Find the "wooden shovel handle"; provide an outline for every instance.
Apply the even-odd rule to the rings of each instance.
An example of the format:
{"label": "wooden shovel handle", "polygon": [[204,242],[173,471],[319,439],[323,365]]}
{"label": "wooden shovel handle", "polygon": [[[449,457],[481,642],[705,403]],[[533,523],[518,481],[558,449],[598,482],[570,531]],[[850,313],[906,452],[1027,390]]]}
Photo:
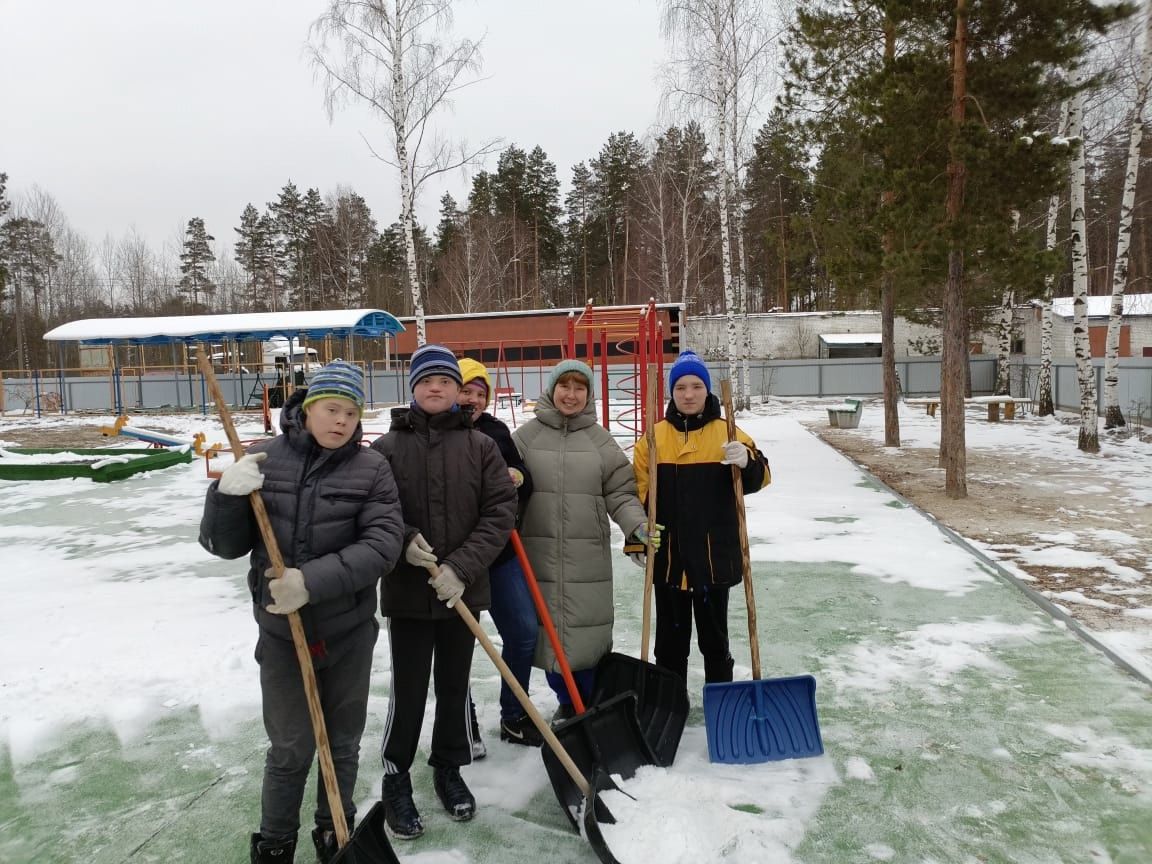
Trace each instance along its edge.
{"label": "wooden shovel handle", "polygon": [[[323,780],[329,804],[338,846],[342,848],[348,843],[349,833],[337,781],[314,670],[302,622],[298,613],[294,611],[287,616],[304,686],[309,713],[319,756]],[[246,453],[235,429],[228,406],[210,363],[208,347],[201,345],[197,353],[197,363],[216,405],[221,422],[234,455],[238,459]],[[276,579],[282,577],[285,565],[259,490],[249,494],[250,503],[275,574]]]}
{"label": "wooden shovel handle", "polygon": [[658,385],[656,364],[649,364],[647,370],[647,384],[646,403],[647,427],[645,431],[645,438],[648,454],[647,472],[648,476],[647,501],[647,530],[649,538],[645,561],[645,578],[643,594],[642,623],[640,658],[642,662],[647,662],[650,630],[650,612],[652,601],[655,559],[655,552],[650,542],[655,531],[657,508],[657,481],[658,467],[655,434],[657,403],[656,394]]}
{"label": "wooden shovel handle", "polygon": [[[474,616],[462,600],[458,598],[453,607],[479,642],[499,672],[504,681],[508,685],[535,726],[583,795],[587,796],[589,792],[588,782],[533,703]],[[434,576],[438,575],[440,568],[436,565],[430,565],[425,568]]]}
{"label": "wooden shovel handle", "polygon": [[[760,658],[756,616],[756,608],[752,581],[749,543],[746,518],[741,470],[737,465],[731,465],[742,560],[743,576],[747,610],[753,681],[761,678]],[[722,399],[727,426],[727,435],[729,443],[737,440],[730,381],[724,378],[721,382]]]}

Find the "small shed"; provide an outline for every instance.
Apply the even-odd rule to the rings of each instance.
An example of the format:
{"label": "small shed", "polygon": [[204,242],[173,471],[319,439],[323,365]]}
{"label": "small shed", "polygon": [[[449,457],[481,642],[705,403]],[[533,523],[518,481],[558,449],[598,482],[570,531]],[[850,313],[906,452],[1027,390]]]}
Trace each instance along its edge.
{"label": "small shed", "polygon": [[819,335],[819,357],[832,359],[845,358],[873,358],[882,356],[882,335],[878,333],[831,333]]}

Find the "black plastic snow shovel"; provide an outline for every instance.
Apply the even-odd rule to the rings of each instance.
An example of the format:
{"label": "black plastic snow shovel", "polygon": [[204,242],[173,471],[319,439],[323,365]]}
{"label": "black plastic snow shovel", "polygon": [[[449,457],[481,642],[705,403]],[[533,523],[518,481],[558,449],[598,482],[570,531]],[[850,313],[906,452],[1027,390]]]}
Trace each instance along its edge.
{"label": "black plastic snow shovel", "polygon": [[[821,755],[823,750],[815,704],[815,678],[809,675],[762,679],[748,536],[740,468],[733,464],[732,471],[741,548],[753,681],[743,682],[709,683],[704,687],[704,710],[710,762],[744,764]],[[720,381],[729,442],[737,440],[731,394],[730,381]]]}
{"label": "black plastic snow shovel", "polygon": [[[586,709],[519,534],[514,529],[511,539],[519,559],[541,623],[550,641],[573,705],[576,715],[555,727],[553,731],[583,778],[588,782],[598,769],[629,779],[639,766],[659,764],[642,730],[638,719],[636,694],[630,691],[622,693],[610,700]],[[542,755],[546,770],[558,801],[575,829],[579,830],[578,814],[589,796],[586,785],[577,784],[555,751],[544,749]]]}
{"label": "black plastic snow shovel", "polygon": [[[591,813],[584,818],[600,823],[615,824],[615,819],[609,810],[598,798],[598,792],[608,788],[618,789],[610,778],[602,780],[599,788],[592,787],[588,778],[594,775],[594,769],[586,775],[582,772],[555,733],[541,715],[479,623],[463,601],[458,599],[452,606],[475,637],[544,739],[548,750],[553,754],[574,787],[580,790],[582,804],[585,800]],[[601,844],[607,857],[600,859],[606,864],[618,864],[605,845]],[[434,576],[440,570],[436,564],[427,568]],[[599,848],[594,847],[598,857],[602,854]]]}
{"label": "black plastic snow shovel", "polygon": [[[322,778],[331,813],[339,851],[332,860],[333,864],[400,864],[384,833],[384,816],[381,804],[374,806],[350,837],[338,786],[315,674],[300,614],[294,611],[287,616],[300,668],[319,759]],[[196,356],[198,365],[216,405],[221,422],[234,455],[238,460],[246,451],[236,432],[227,403],[222,393],[210,361],[211,352],[202,345]],[[250,503],[276,577],[280,578],[286,567],[259,491],[249,494]]]}
{"label": "black plastic snow shovel", "polygon": [[[607,654],[597,666],[593,704],[600,705],[608,704],[621,695],[630,692],[635,694],[639,726],[653,753],[657,765],[668,766],[673,763],[689,713],[689,706],[685,682],[676,673],[648,661],[648,651],[655,557],[654,550],[649,548],[646,559],[643,599],[640,659],[615,652]],[[649,538],[655,533],[657,496],[657,458],[654,429],[658,410],[656,402],[657,373],[655,364],[650,364],[648,370],[646,439],[648,452],[647,529]]]}

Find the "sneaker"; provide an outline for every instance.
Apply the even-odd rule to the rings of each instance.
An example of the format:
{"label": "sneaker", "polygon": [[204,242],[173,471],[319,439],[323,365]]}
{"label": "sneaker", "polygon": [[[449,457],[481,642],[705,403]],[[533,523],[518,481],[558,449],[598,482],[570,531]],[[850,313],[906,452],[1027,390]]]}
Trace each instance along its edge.
{"label": "sneaker", "polygon": [[435,767],[434,772],[434,788],[439,799],[451,818],[456,821],[467,821],[473,818],[476,808],[476,802],[474,797],[463,780],[458,767]]}
{"label": "sneaker", "polygon": [[316,852],[317,861],[321,864],[329,864],[336,855],[339,849],[334,829],[330,828],[324,828],[317,826],[312,833],[312,837]]}
{"label": "sneaker", "polygon": [[386,826],[390,835],[396,839],[411,840],[423,835],[424,830],[419,814],[412,797],[412,788],[409,772],[398,774],[386,774],[383,780],[382,789]]}
{"label": "sneaker", "polygon": [[292,864],[296,845],[296,839],[278,840],[266,840],[259,832],[251,835],[250,849],[251,859],[251,864]]}
{"label": "sneaker", "polygon": [[573,703],[561,703],[552,716],[552,724],[556,725],[574,717],[576,713]]}
{"label": "sneaker", "polygon": [[500,736],[502,741],[532,747],[541,747],[543,743],[543,737],[526,713],[512,720],[501,719],[500,726]]}

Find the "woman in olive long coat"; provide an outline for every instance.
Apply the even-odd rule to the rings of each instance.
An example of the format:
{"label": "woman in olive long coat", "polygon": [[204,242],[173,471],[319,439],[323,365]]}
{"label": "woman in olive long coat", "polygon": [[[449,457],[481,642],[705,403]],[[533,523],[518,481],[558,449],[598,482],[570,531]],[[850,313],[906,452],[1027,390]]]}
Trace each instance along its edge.
{"label": "woman in olive long coat", "polygon": [[[611,518],[629,538],[645,539],[646,515],[640,503],[630,462],[612,436],[596,422],[592,372],[586,364],[569,359],[558,364],[550,374],[547,389],[535,406],[535,418],[517,429],[512,436],[534,480],[534,491],[523,517],[520,532],[565,653],[583,695],[590,696],[596,663],[611,650],[613,619]],[[559,718],[572,715],[571,703],[548,638],[538,638],[534,665],[543,669],[560,703]]]}

